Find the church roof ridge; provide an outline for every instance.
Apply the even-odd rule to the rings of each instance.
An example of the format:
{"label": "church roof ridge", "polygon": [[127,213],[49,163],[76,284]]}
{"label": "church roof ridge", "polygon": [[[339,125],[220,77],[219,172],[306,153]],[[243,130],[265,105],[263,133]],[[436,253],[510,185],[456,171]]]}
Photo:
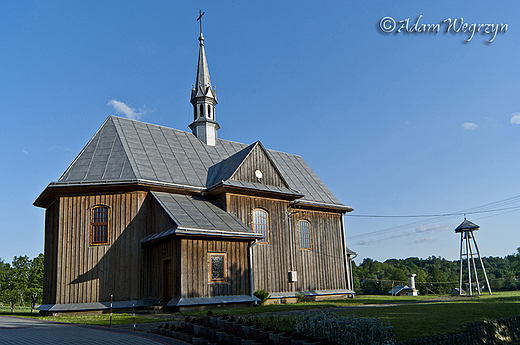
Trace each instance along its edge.
{"label": "church roof ridge", "polygon": [[[156,182],[160,184],[190,186],[197,190],[208,188],[208,176],[211,168],[248,147],[253,148],[258,142],[249,145],[224,139],[217,139],[216,147],[205,145],[191,133],[165,126],[157,125],[110,115],[100,128],[58,181],[49,185],[53,187],[91,183],[114,183],[125,180]],[[316,204],[343,205],[332,193],[300,156],[274,150],[264,149],[291,190],[300,192],[303,196],[300,200]]]}

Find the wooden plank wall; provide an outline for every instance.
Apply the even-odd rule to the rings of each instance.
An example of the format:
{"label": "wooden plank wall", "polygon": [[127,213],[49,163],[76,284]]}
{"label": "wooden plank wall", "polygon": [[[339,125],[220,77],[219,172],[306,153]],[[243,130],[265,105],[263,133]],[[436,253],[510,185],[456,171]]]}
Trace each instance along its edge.
{"label": "wooden plank wall", "polygon": [[287,186],[282,179],[260,146],[256,146],[239,168],[231,178],[232,179],[248,182],[258,183],[258,178],[254,175],[257,169],[261,171],[263,176],[260,182],[263,184],[287,188]]}
{"label": "wooden plank wall", "polygon": [[[252,210],[256,208],[265,209],[269,214],[269,221],[270,235],[269,244],[257,244],[253,249],[254,290],[263,289],[269,292],[287,292],[321,290],[345,289],[347,285],[345,271],[341,227],[341,214],[315,211],[301,211],[297,214],[292,215],[292,222],[290,227],[287,216],[288,202],[278,200],[228,194],[226,204],[227,210],[233,213],[247,225],[252,227]],[[303,250],[299,248],[298,222],[301,218],[310,221],[312,250]],[[288,283],[288,274],[289,270],[296,270],[298,274],[298,283]]]}
{"label": "wooden plank wall", "polygon": [[[181,296],[186,298],[201,297],[210,297],[226,295],[249,295],[249,275],[247,251],[248,243],[246,242],[183,238],[181,242]],[[226,282],[212,283],[209,276],[209,252],[220,252],[227,253],[226,266],[226,274],[227,278]]]}
{"label": "wooden plank wall", "polygon": [[[180,263],[179,265],[180,256],[179,241],[173,240],[165,242],[161,242],[144,246],[143,249],[143,265],[145,274],[143,278],[144,282],[144,287],[143,298],[162,298],[162,260],[172,258],[173,260],[174,278],[173,287],[174,297],[180,293]],[[176,224],[173,221],[150,193],[147,198],[148,206],[148,216],[149,222],[148,231],[151,233],[156,233],[170,229]]]}
{"label": "wooden plank wall", "polygon": [[[137,192],[97,195],[65,196],[59,198],[59,211],[60,217],[57,229],[60,237],[57,248],[57,274],[56,303],[85,303],[110,300],[110,295],[114,294],[114,300],[128,300],[141,298],[143,288],[142,255],[140,241],[146,234],[148,205],[145,201],[148,192]],[[90,208],[96,205],[105,205],[110,208],[109,217],[109,245],[90,245]]]}
{"label": "wooden plank wall", "polygon": [[45,227],[44,250],[45,255],[44,258],[44,275],[43,298],[43,304],[52,304],[56,303],[57,275],[57,268],[56,266],[57,262],[59,233],[57,232],[59,221],[59,200],[56,200],[53,204],[46,209],[45,216]]}
{"label": "wooden plank wall", "polygon": [[[145,279],[147,286],[147,290],[144,296],[147,298],[162,298],[163,276],[162,267],[163,269],[163,260],[168,259],[172,259],[173,267],[173,279],[172,283],[173,287],[173,295],[169,298],[180,297],[180,274],[181,270],[180,259],[180,240],[176,239],[154,244],[145,248],[145,252],[149,252],[149,255],[144,255],[149,262],[146,271],[148,273]],[[166,303],[167,301],[162,301]]]}
{"label": "wooden plank wall", "polygon": [[[296,260],[295,261],[298,274],[298,282],[296,286],[296,291],[330,290],[347,288],[347,284],[345,266],[345,254],[343,248],[343,243],[341,223],[341,214],[315,211],[307,211],[299,210],[301,212],[292,216],[292,228],[295,235]],[[302,219],[310,221],[311,241],[312,250],[303,250],[299,248],[298,221]]]}

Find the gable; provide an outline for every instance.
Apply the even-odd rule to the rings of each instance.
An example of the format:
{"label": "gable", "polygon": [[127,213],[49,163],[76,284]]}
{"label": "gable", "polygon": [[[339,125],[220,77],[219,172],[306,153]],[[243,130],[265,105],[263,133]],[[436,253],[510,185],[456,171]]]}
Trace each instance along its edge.
{"label": "gable", "polygon": [[263,147],[260,142],[257,142],[243,161],[239,167],[229,179],[253,183],[258,183],[277,187],[290,188]]}

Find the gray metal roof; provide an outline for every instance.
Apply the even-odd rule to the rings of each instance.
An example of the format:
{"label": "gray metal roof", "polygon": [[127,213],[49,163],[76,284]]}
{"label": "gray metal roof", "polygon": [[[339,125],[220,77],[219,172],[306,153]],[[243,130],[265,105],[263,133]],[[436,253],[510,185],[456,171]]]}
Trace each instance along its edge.
{"label": "gray metal roof", "polygon": [[[208,187],[208,183],[217,183],[219,179],[234,184],[224,179],[247,155],[254,145],[250,145],[219,139],[215,146],[207,146],[190,133],[174,129],[113,116],[109,116],[102,126],[60,178],[54,185],[84,183],[108,183],[126,181],[145,181],[168,184],[172,184],[204,189]],[[297,191],[303,196],[300,200],[322,204],[343,206],[308,165],[300,156],[271,150],[266,150],[278,170],[293,192]],[[273,188],[261,185],[257,188]]]}
{"label": "gray metal roof", "polygon": [[462,232],[471,231],[475,231],[479,229],[479,226],[466,219],[454,230],[454,231],[458,233]]}
{"label": "gray metal roof", "polygon": [[142,240],[143,243],[152,241],[157,239],[176,234],[187,235],[199,235],[225,237],[236,237],[249,238],[262,237],[262,235],[255,233],[245,225],[234,215],[222,209],[213,201],[202,197],[151,191],[151,193],[175,223],[175,227],[149,236]]}
{"label": "gray metal roof", "polygon": [[218,163],[211,167],[208,172],[208,177],[206,185],[208,188],[218,183],[226,181],[234,174],[244,160],[253,149],[256,143],[255,143],[248,146],[241,150]]}

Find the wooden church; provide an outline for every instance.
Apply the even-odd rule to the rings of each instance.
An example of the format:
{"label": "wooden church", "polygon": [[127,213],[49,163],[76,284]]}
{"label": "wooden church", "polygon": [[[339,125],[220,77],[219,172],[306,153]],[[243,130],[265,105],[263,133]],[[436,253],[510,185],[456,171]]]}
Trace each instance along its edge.
{"label": "wooden church", "polygon": [[351,252],[346,246],[343,215],[353,210],[339,201],[300,156],[266,149],[259,141],[249,145],[217,138],[218,124],[215,117],[216,91],[211,85],[201,31],[196,82],[191,93],[193,111],[192,133],[113,116],[109,116],[57,182],[50,183],[33,204],[45,209],[45,262],[43,303],[39,310],[49,312],[106,309],[113,295],[114,308],[143,307],[160,304],[178,308],[233,303],[250,303],[256,301],[253,292],[258,289],[268,291],[273,299],[292,298],[298,292],[316,298],[352,296]]}

